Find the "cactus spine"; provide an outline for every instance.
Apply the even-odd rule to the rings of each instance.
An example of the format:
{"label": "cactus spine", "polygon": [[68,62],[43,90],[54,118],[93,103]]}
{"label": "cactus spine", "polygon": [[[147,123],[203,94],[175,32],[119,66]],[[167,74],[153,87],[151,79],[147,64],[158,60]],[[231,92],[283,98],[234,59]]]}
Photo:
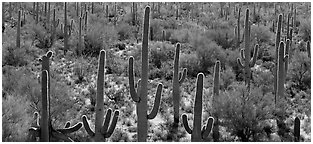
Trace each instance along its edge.
{"label": "cactus spine", "polygon": [[179,120],[179,112],[180,98],[181,100],[180,94],[180,90],[179,88],[180,86],[183,82],[186,77],[187,73],[187,69],[185,67],[182,72],[179,72],[179,60],[180,48],[181,46],[179,42],[176,47],[174,62],[174,66],[173,81],[173,95],[174,113],[174,126],[178,126]]}
{"label": "cactus spine", "polygon": [[21,12],[19,9],[18,14],[17,30],[16,45],[17,48],[20,48],[20,35],[21,21]]}
{"label": "cactus spine", "polygon": [[129,58],[129,76],[130,94],[133,100],[136,102],[137,106],[136,110],[137,112],[137,120],[138,118],[137,131],[138,135],[137,136],[139,142],[143,142],[146,141],[148,128],[147,125],[147,120],[150,119],[154,119],[156,116],[159,108],[161,97],[163,84],[158,84],[153,108],[150,114],[147,115],[147,95],[148,73],[148,43],[149,25],[150,7],[148,6],[145,8],[144,17],[143,39],[142,46],[142,50],[141,59],[142,63],[141,72],[141,83],[139,80],[138,85],[139,86],[136,92],[134,84],[133,64],[134,58],[132,57]]}
{"label": "cactus spine", "polygon": [[220,72],[220,61],[216,61],[214,69],[214,73],[213,86],[213,101],[212,106],[214,110],[213,113],[213,117],[214,115],[215,119],[213,127],[213,140],[216,142],[220,141],[219,140],[219,135],[220,137],[219,130],[219,116],[217,111],[217,107],[213,104],[216,104],[217,102],[216,100],[219,96],[219,88]]}
{"label": "cactus spine", "polygon": [[296,142],[300,142],[300,120],[297,116],[295,119],[294,126],[294,141]]}
{"label": "cactus spine", "polygon": [[[255,45],[254,50],[253,56],[251,59],[250,48],[250,32],[249,15],[249,9],[246,9],[245,26],[244,37],[245,45],[245,49],[241,49],[241,59],[239,57],[237,60],[238,63],[241,68],[244,69],[245,75],[244,80],[245,78],[245,82],[248,86],[248,89],[250,89],[251,70],[250,68],[254,66],[257,59],[259,45]],[[244,61],[244,63],[243,64],[241,60],[242,58]]]}
{"label": "cactus spine", "polygon": [[85,115],[82,117],[83,121],[84,127],[87,132],[92,138],[94,141],[98,142],[105,141],[105,139],[111,136],[114,130],[115,129],[119,114],[119,111],[115,111],[111,122],[111,116],[112,110],[108,108],[106,115],[105,120],[103,120],[104,116],[104,110],[103,105],[104,101],[103,97],[104,93],[103,87],[104,89],[104,85],[105,65],[105,52],[106,51],[102,50],[100,52],[98,68],[97,79],[97,92],[96,101],[97,99],[96,105],[96,109],[95,128],[95,132],[92,131]]}
{"label": "cactus spine", "polygon": [[183,114],[182,116],[183,124],[186,130],[190,135],[191,133],[191,141],[194,142],[200,142],[206,139],[209,134],[211,131],[213,125],[213,121],[214,121],[213,117],[209,117],[209,118],[207,121],[207,125],[205,126],[201,129],[202,117],[202,102],[203,84],[203,80],[204,76],[203,73],[199,73],[197,77],[196,88],[196,95],[194,105],[194,116],[193,129],[190,128],[188,124],[188,119],[186,114]]}

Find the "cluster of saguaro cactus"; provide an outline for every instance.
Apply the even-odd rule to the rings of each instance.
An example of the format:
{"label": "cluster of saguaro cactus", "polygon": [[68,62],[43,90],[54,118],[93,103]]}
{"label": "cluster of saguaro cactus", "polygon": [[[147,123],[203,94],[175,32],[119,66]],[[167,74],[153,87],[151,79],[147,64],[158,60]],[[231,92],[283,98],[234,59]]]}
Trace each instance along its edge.
{"label": "cluster of saguaro cactus", "polygon": [[49,60],[52,55],[52,54],[51,50],[48,53],[41,58],[42,64],[42,74],[41,78],[42,78],[41,82],[42,88],[41,93],[42,91],[42,105],[41,118],[39,119],[39,115],[36,111],[35,113],[36,117],[38,117],[36,120],[37,121],[35,125],[34,125],[29,129],[32,134],[31,134],[33,139],[31,139],[31,141],[35,141],[38,136],[42,142],[56,141],[60,140],[65,141],[74,141],[70,138],[66,134],[72,133],[78,130],[82,127],[82,123],[78,123],[72,127],[68,127],[70,126],[69,122],[68,122],[66,127],[61,129],[55,129],[53,128],[51,123],[50,106],[50,79],[49,72],[50,74],[49,65]]}
{"label": "cluster of saguaro cactus", "polygon": [[185,114],[182,115],[183,124],[186,130],[190,135],[191,133],[191,141],[194,142],[200,142],[206,139],[210,133],[212,128],[214,119],[211,117],[209,117],[207,121],[207,125],[201,128],[202,118],[202,103],[203,85],[203,80],[204,76],[203,73],[199,73],[197,77],[196,88],[196,93],[194,105],[194,116],[193,127],[192,129],[189,127],[187,115]]}
{"label": "cluster of saguaro cactus", "polygon": [[[241,55],[241,59],[239,57],[237,60],[238,63],[241,68],[244,69],[245,77],[244,75],[245,82],[248,86],[248,90],[250,88],[251,70],[251,66],[252,68],[255,64],[257,59],[258,53],[259,44],[255,45],[254,50],[253,56],[251,59],[250,46],[250,32],[249,15],[249,9],[246,9],[245,24],[244,39],[245,45],[245,49],[241,49],[240,53]],[[240,60],[242,59],[243,59],[244,63]]]}
{"label": "cluster of saguaro cactus", "polygon": [[181,46],[179,42],[176,47],[174,62],[174,66],[173,81],[173,95],[174,113],[174,126],[178,126],[179,120],[179,108],[181,96],[180,95],[180,86],[183,82],[186,77],[187,73],[187,69],[185,67],[182,72],[179,72],[179,62],[180,48]]}
{"label": "cluster of saguaro cactus", "polygon": [[111,122],[112,109],[108,109],[106,114],[105,121],[104,118],[104,109],[103,105],[104,101],[103,94],[104,96],[104,85],[105,65],[105,52],[106,51],[102,50],[100,52],[98,68],[97,79],[97,87],[96,106],[96,110],[95,127],[95,131],[92,131],[87,120],[87,117],[84,115],[82,118],[84,126],[84,127],[87,132],[92,138],[94,141],[98,142],[105,141],[105,139],[110,137],[115,129],[119,114],[119,110],[115,111]]}
{"label": "cluster of saguaro cactus", "polygon": [[129,76],[130,94],[132,98],[136,103],[137,107],[136,107],[138,123],[137,124],[137,130],[138,136],[137,134],[138,141],[146,141],[148,128],[147,125],[147,120],[150,119],[154,119],[156,116],[159,108],[161,97],[163,84],[158,84],[153,108],[150,114],[147,114],[147,96],[148,74],[148,44],[149,24],[150,8],[148,5],[145,9],[144,16],[143,38],[142,46],[141,63],[142,61],[141,74],[141,79],[142,80],[138,81],[138,87],[136,92],[134,84],[134,79],[133,66],[134,58],[132,57],[129,58]]}

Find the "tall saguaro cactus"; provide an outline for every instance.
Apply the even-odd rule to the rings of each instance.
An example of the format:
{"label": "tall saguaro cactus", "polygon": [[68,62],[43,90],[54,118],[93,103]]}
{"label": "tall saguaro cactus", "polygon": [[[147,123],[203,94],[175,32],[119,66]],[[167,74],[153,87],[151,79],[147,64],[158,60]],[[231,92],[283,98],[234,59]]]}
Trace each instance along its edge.
{"label": "tall saguaro cactus", "polygon": [[[255,45],[254,50],[253,56],[251,59],[250,46],[250,32],[249,15],[249,9],[246,9],[245,24],[244,38],[245,44],[245,49],[241,49],[241,59],[239,57],[237,60],[238,63],[241,68],[244,69],[245,77],[244,75],[245,82],[248,86],[248,89],[250,89],[251,70],[250,68],[254,66],[256,62],[258,54],[258,51],[259,45]],[[244,63],[240,60],[242,59],[243,59]]]}
{"label": "tall saguaro cactus", "polygon": [[183,124],[186,130],[190,135],[191,133],[191,141],[194,142],[200,142],[207,138],[212,128],[214,119],[211,116],[207,121],[207,125],[202,128],[201,129],[202,117],[202,103],[203,85],[203,81],[204,75],[203,73],[199,73],[197,77],[196,88],[196,95],[194,105],[194,114],[193,129],[192,129],[189,127],[187,115],[185,114],[182,115]]}
{"label": "tall saguaro cactus", "polygon": [[310,59],[310,41],[308,41],[307,44],[307,50],[308,56]]}
{"label": "tall saguaro cactus", "polygon": [[274,89],[275,103],[276,105],[277,93],[276,95],[277,89],[277,75],[278,55],[279,46],[281,37],[281,29],[282,17],[281,13],[278,17],[277,26],[276,34],[275,47],[276,51],[275,60],[274,78]]}
{"label": "tall saguaro cactus", "polygon": [[220,135],[219,132],[219,115],[217,111],[217,107],[215,105],[217,102],[217,100],[216,100],[219,96],[219,88],[220,72],[220,61],[216,61],[214,69],[213,87],[213,100],[212,105],[214,106],[212,106],[214,110],[213,113],[213,115],[215,119],[213,127],[213,140],[216,142],[220,141],[219,140]]}
{"label": "tall saguaro cactus", "polygon": [[181,100],[180,94],[180,90],[179,88],[180,86],[183,82],[186,77],[187,73],[187,69],[185,68],[184,67],[183,72],[179,72],[179,60],[180,48],[181,46],[179,42],[176,47],[174,62],[174,66],[173,81],[173,95],[174,113],[174,126],[178,126],[179,120],[179,112],[180,98]]}
{"label": "tall saguaro cactus", "polygon": [[238,16],[237,21],[237,28],[236,26],[237,30],[237,34],[236,32],[237,36],[237,47],[241,46],[240,45],[240,18],[241,8],[239,8],[238,10],[238,14],[237,18]]}
{"label": "tall saguaro cactus", "polygon": [[141,81],[142,82],[138,81],[138,88],[136,92],[134,84],[134,79],[133,66],[134,58],[132,57],[129,58],[129,76],[130,94],[132,98],[136,103],[137,119],[138,119],[137,126],[137,133],[138,133],[137,137],[139,142],[145,142],[147,137],[147,130],[148,132],[147,121],[149,119],[153,119],[156,117],[159,107],[161,99],[162,89],[163,85],[162,84],[158,84],[153,108],[149,115],[148,113],[147,115],[148,106],[147,108],[147,98],[148,72],[149,68],[148,67],[148,43],[149,25],[150,7],[148,6],[145,8],[144,17],[143,40],[142,45],[142,49],[141,60],[142,64],[141,71]]}
{"label": "tall saguaro cactus", "polygon": [[285,98],[284,95],[284,91],[285,73],[285,63],[289,57],[288,54],[285,54],[285,43],[281,41],[279,45],[278,55],[277,68],[277,93],[276,91],[277,97],[276,102],[279,102],[279,106],[281,106],[283,105],[282,102]]}
{"label": "tall saguaro cactus", "polygon": [[96,109],[95,128],[95,132],[91,130],[91,129],[87,120],[87,118],[84,114],[83,118],[82,116],[84,127],[87,132],[92,138],[94,141],[98,142],[105,141],[105,139],[110,137],[114,131],[118,119],[119,113],[119,111],[115,111],[111,122],[111,118],[112,110],[108,108],[106,115],[105,120],[103,119],[104,117],[104,109],[103,105],[104,101],[103,94],[104,96],[104,85],[105,65],[105,52],[106,51],[102,50],[100,52],[97,77],[97,84]]}

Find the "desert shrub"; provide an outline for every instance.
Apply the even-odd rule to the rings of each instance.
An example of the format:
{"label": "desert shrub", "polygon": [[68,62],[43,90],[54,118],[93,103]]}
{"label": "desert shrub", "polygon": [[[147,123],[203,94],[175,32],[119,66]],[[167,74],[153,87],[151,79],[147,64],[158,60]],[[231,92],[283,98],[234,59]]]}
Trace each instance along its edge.
{"label": "desert shrub", "polygon": [[300,90],[304,90],[310,89],[311,85],[311,69],[310,58],[308,57],[306,52],[296,52],[290,61],[288,70],[287,77],[289,77],[292,82],[294,82],[295,86],[296,89]]}
{"label": "desert shrub", "polygon": [[196,77],[199,72],[200,72],[199,59],[197,55],[198,54],[193,53],[189,54],[185,54],[183,52],[180,56],[180,67],[187,68],[188,70],[188,76]]}
{"label": "desert shrub", "polygon": [[209,30],[205,32],[205,35],[207,38],[208,39],[215,42],[215,43],[219,45],[223,48],[225,49],[230,48],[235,45],[236,40],[235,42],[234,36],[233,29],[227,28],[223,28],[225,29],[217,29]]}
{"label": "desert shrub", "polygon": [[183,29],[179,30],[174,30],[170,38],[170,40],[172,43],[176,43],[178,42],[183,43],[187,43],[189,39],[189,30],[187,29]]}
{"label": "desert shrub", "polygon": [[167,43],[156,42],[155,44],[150,45],[150,59],[149,57],[150,62],[152,62],[155,67],[160,68],[161,68],[163,62],[174,59],[175,52],[175,48],[171,45]]}
{"label": "desert shrub", "polygon": [[311,40],[311,19],[309,18],[305,18],[307,19],[301,19],[300,22],[299,31],[301,38],[305,41],[307,41]]}
{"label": "desert shrub", "polygon": [[118,40],[122,41],[125,40],[129,39],[133,39],[135,37],[133,36],[134,34],[133,32],[135,29],[136,28],[125,23],[122,24],[119,24],[117,27],[117,31],[116,29],[118,36]]}
{"label": "desert shrub", "polygon": [[199,65],[203,73],[207,73],[207,71],[209,67],[213,67],[216,61],[220,59],[221,63],[225,63],[226,61],[226,55],[223,49],[213,41],[201,36],[197,37],[199,38],[194,39],[194,40],[192,43],[193,48],[196,50],[196,53],[199,60]]}
{"label": "desert shrub", "polygon": [[119,74],[127,73],[128,71],[127,67],[128,63],[128,61],[123,59],[120,55],[118,55],[112,50],[107,50],[106,59],[106,65],[107,69],[106,73],[108,74],[112,74],[112,73],[121,75]]}
{"label": "desert shrub", "polygon": [[229,131],[233,136],[237,136],[240,141],[260,141],[264,136],[264,128],[269,126],[268,120],[272,119],[272,111],[274,108],[274,104],[273,95],[269,94],[263,96],[260,92],[260,89],[256,87],[252,87],[250,93],[246,90],[246,86],[243,84],[233,84],[229,90],[220,93],[220,97],[217,100],[217,107],[218,112],[221,116],[222,122],[221,120],[221,125],[226,127],[226,131]]}
{"label": "desert shrub", "polygon": [[225,67],[227,68],[223,71],[221,71],[220,76],[221,82],[220,80],[221,89],[225,89],[225,90],[234,82],[236,77],[231,67]]}
{"label": "desert shrub", "polygon": [[5,45],[4,44],[2,48],[3,56],[3,65],[18,66],[23,66],[28,64],[27,59],[25,55],[26,51],[26,49],[20,48],[16,48],[15,44],[11,43],[12,44]]}
{"label": "desert shrub", "polygon": [[110,138],[110,141],[115,142],[129,142],[130,140],[128,134],[129,133],[123,132],[125,131],[121,128],[115,128],[114,132]]}
{"label": "desert shrub", "polygon": [[265,26],[261,25],[257,26],[258,25],[252,25],[251,27],[250,38],[251,42],[252,40],[252,44],[255,43],[267,43],[271,41],[272,41],[273,35],[274,37],[273,33],[270,32],[270,26]]}
{"label": "desert shrub", "polygon": [[28,135],[28,130],[31,125],[32,121],[32,116],[28,113],[30,113],[30,104],[26,97],[19,96],[14,94],[9,94],[6,98],[2,98],[2,141],[5,142],[23,142],[27,141]]}
{"label": "desert shrub", "polygon": [[36,48],[37,47],[43,49],[43,48],[46,49],[51,47],[53,43],[51,40],[51,33],[48,32],[42,25],[38,24],[34,24],[30,26],[31,30],[32,31],[30,31],[34,41],[35,41]]}
{"label": "desert shrub", "polygon": [[84,38],[84,44],[85,46],[82,53],[85,55],[99,56],[98,55],[101,49],[107,49],[113,46],[117,40],[118,38],[117,32],[116,31],[114,27],[110,26],[105,26],[101,23],[96,23],[93,25],[88,26],[88,28],[86,34]]}

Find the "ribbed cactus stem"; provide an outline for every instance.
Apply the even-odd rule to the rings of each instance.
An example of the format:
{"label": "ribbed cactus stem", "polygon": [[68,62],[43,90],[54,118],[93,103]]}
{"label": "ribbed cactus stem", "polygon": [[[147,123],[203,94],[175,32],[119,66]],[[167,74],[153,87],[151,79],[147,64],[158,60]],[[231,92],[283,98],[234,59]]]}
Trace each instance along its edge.
{"label": "ribbed cactus stem", "polygon": [[64,5],[64,29],[63,27],[64,33],[64,55],[65,55],[68,49],[68,31],[67,16],[67,2],[65,2]]}
{"label": "ribbed cactus stem", "polygon": [[40,134],[40,141],[43,142],[49,142],[49,110],[48,108],[49,104],[48,99],[49,93],[48,87],[49,79],[48,72],[47,70],[43,70],[42,73],[42,110],[41,114],[40,129],[41,129]]}
{"label": "ribbed cactus stem", "polygon": [[276,35],[275,46],[276,50],[275,63],[274,81],[274,91],[275,99],[275,103],[276,105],[277,96],[276,91],[277,93],[277,76],[278,60],[278,53],[279,47],[281,36],[281,26],[282,20],[282,16],[281,13],[278,17],[277,26]]}
{"label": "ribbed cactus stem", "polygon": [[174,125],[178,125],[179,121],[179,112],[180,98],[181,100],[180,93],[180,86],[181,84],[184,80],[187,74],[187,68],[183,69],[182,75],[179,71],[179,59],[181,43],[177,43],[175,52],[174,65],[173,82],[173,95],[174,113]]}
{"label": "ribbed cactus stem", "polygon": [[296,142],[300,142],[300,120],[297,116],[295,119],[294,126],[294,141]]}
{"label": "ribbed cactus stem", "polygon": [[200,142],[207,138],[207,137],[211,131],[213,124],[214,119],[211,117],[210,116],[207,122],[207,125],[202,128],[201,129],[202,117],[202,102],[203,84],[203,80],[204,76],[203,73],[199,73],[197,77],[196,88],[196,95],[194,105],[194,119],[193,126],[192,130],[189,126],[186,113],[182,115],[183,123],[184,126],[186,130],[190,135],[191,133],[191,141],[194,142]]}
{"label": "ribbed cactus stem", "polygon": [[96,109],[95,128],[95,132],[92,131],[87,121],[87,117],[85,116],[82,117],[84,126],[88,134],[92,137],[94,141],[98,142],[105,141],[105,139],[111,136],[114,130],[115,129],[119,114],[119,111],[115,111],[112,120],[111,124],[110,122],[111,120],[112,110],[110,109],[107,110],[105,121],[103,118],[104,118],[104,106],[103,108],[104,100],[103,96],[104,94],[104,85],[105,65],[105,51],[101,49],[98,63],[97,83],[97,90],[96,95],[97,93],[96,100],[97,100],[96,105]]}
{"label": "ribbed cactus stem", "polygon": [[136,102],[137,106],[136,110],[137,114],[138,123],[137,126],[137,133],[138,133],[137,137],[139,142],[143,142],[146,141],[147,137],[147,130],[148,132],[147,121],[148,119],[152,119],[156,117],[159,107],[162,93],[162,89],[163,85],[159,83],[157,90],[155,98],[155,100],[153,108],[149,115],[148,113],[147,115],[147,95],[148,73],[148,69],[149,71],[148,64],[148,46],[149,24],[149,20],[150,8],[148,5],[145,9],[144,20],[143,36],[142,49],[141,59],[142,63],[141,72],[141,81],[138,81],[138,86],[139,84],[137,91],[135,90],[134,85],[133,63],[133,57],[129,57],[129,76],[130,92],[132,99]]}
{"label": "ribbed cactus stem", "polygon": [[310,41],[308,41],[307,44],[306,48],[307,46],[307,52],[309,59],[310,57]]}
{"label": "ribbed cactus stem", "polygon": [[[290,44],[290,40],[288,39],[286,40],[285,51],[285,55],[289,55]],[[285,60],[285,69],[284,74],[285,72],[285,78],[287,76],[288,68],[289,57],[288,56]]]}
{"label": "ribbed cactus stem", "polygon": [[284,100],[284,90],[285,74],[285,63],[288,58],[288,55],[285,55],[285,46],[284,42],[280,42],[279,46],[279,50],[278,53],[279,51],[278,61],[277,76],[278,80],[277,78],[277,100],[275,101],[279,102],[277,101],[281,102],[281,100]]}
{"label": "ribbed cactus stem", "polygon": [[21,12],[19,9],[18,14],[17,30],[16,45],[17,48],[20,48],[20,35],[21,21]]}
{"label": "ribbed cactus stem", "polygon": [[212,104],[213,110],[214,110],[213,115],[215,118],[214,124],[213,127],[213,140],[216,142],[220,141],[219,140],[219,116],[217,110],[217,108],[215,104],[217,103],[217,100],[216,100],[219,95],[219,88],[220,72],[220,61],[216,61],[214,69],[213,87],[213,100]]}
{"label": "ribbed cactus stem", "polygon": [[241,46],[240,45],[240,18],[241,8],[239,8],[238,12],[237,25],[237,47]]}

